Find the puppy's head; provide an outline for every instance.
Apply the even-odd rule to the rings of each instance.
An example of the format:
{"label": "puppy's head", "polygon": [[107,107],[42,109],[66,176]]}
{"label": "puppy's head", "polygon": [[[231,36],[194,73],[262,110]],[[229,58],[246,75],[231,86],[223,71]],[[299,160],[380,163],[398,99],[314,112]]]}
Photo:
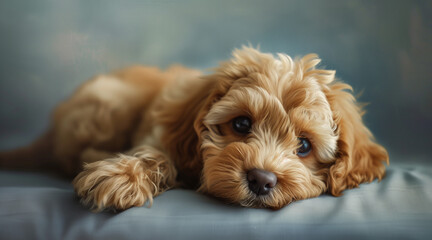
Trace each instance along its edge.
{"label": "puppy's head", "polygon": [[316,65],[321,61],[313,53],[295,61],[288,56],[279,53],[277,57],[249,48],[234,51],[232,60],[221,64],[212,75],[208,76],[217,82],[195,122],[195,129],[198,135],[203,163],[202,179],[199,190],[244,206],[279,208],[293,201],[317,196],[325,192],[338,196],[344,189],[355,187],[360,183],[382,177],[385,170],[382,161],[388,161],[388,155],[384,148],[374,142],[372,135],[362,122],[362,112],[351,93],[347,91],[351,89],[349,85],[334,81],[335,71],[316,69]]}

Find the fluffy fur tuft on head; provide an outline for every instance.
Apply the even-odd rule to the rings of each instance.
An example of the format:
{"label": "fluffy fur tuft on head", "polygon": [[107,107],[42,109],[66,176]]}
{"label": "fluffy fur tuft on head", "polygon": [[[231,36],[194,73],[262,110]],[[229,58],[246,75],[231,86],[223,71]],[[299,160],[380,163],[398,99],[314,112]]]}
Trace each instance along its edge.
{"label": "fluffy fur tuft on head", "polygon": [[0,165],[13,166],[26,165],[16,163],[14,156],[21,158],[23,154],[39,155],[41,149],[51,149],[46,156],[54,161],[67,173],[75,175],[84,163],[84,170],[74,179],[74,188],[84,203],[98,210],[106,208],[122,209],[152,203],[153,197],[172,187],[181,186],[196,188],[200,191],[242,206],[280,208],[293,201],[318,196],[326,192],[338,197],[346,189],[356,187],[361,183],[381,179],[385,172],[384,163],[389,163],[387,151],[374,141],[373,135],[363,123],[362,118],[363,111],[353,96],[351,87],[335,79],[335,71],[317,68],[321,60],[314,53],[295,60],[284,54],[267,54],[249,47],[233,51],[233,58],[220,64],[212,74],[203,77],[199,71],[174,66],[163,72],[155,68],[135,66],[109,75],[99,76],[87,82],[69,99],[60,105],[54,113],[53,123],[47,135],[28,148],[0,155]]}

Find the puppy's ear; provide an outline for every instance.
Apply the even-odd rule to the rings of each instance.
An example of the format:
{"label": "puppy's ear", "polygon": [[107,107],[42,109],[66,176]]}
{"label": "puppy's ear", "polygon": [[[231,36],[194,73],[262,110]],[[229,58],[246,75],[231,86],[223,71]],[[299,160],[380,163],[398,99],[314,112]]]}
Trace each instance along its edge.
{"label": "puppy's ear", "polygon": [[329,90],[326,94],[333,112],[333,117],[336,124],[339,137],[337,144],[338,149],[336,155],[336,159],[333,165],[329,169],[327,182],[328,188],[328,192],[335,196],[339,196],[343,190],[356,187],[361,183],[366,182],[370,182],[377,178],[381,180],[385,173],[385,167],[383,162],[389,163],[389,159],[387,151],[380,145],[375,142],[373,136],[369,130],[363,123],[362,119],[363,111],[351,93],[352,89],[349,85],[336,82],[329,85]]}
{"label": "puppy's ear", "polygon": [[194,129],[199,137],[206,129],[203,123],[204,118],[214,103],[220,100],[228,91],[236,80],[246,77],[251,73],[260,72],[262,68],[274,60],[271,54],[262,53],[258,50],[251,47],[243,46],[241,49],[235,49],[232,53],[232,58],[225,62],[220,63],[219,67],[213,69],[215,72],[202,78],[213,85],[210,91],[205,93],[206,98],[202,107],[196,117],[194,124]]}

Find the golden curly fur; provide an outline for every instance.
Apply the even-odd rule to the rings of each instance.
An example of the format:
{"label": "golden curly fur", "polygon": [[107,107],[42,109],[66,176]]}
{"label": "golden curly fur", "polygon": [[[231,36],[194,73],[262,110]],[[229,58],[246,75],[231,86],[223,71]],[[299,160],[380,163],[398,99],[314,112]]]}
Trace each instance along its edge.
{"label": "golden curly fur", "polygon": [[[361,183],[383,178],[385,171],[384,163],[389,163],[387,151],[373,140],[373,136],[362,121],[363,111],[351,93],[351,86],[335,80],[335,71],[316,68],[320,60],[314,53],[295,60],[284,54],[273,55],[262,53],[252,48],[244,47],[233,52],[233,58],[217,67],[212,74],[203,76],[199,71],[174,66],[163,72],[155,68],[136,66],[108,75],[99,76],[83,84],[72,97],[55,109],[52,126],[46,135],[30,147],[2,154],[0,163],[4,166],[37,165],[28,163],[19,163],[11,160],[45,149],[45,161],[56,162],[66,174],[73,175],[79,172],[73,182],[75,190],[85,204],[97,210],[112,208],[120,210],[152,203],[154,197],[170,188],[180,186],[197,188],[201,192],[247,207],[266,207],[278,209],[294,201],[318,196],[327,192],[338,197],[345,189],[357,187]],[[277,181],[268,194],[258,194],[251,190],[247,174],[253,169],[261,169],[276,175]],[[239,134],[233,127],[232,120],[240,116],[245,116],[253,123],[248,134]],[[306,156],[298,156],[299,137],[307,138],[312,146],[311,152]]]}

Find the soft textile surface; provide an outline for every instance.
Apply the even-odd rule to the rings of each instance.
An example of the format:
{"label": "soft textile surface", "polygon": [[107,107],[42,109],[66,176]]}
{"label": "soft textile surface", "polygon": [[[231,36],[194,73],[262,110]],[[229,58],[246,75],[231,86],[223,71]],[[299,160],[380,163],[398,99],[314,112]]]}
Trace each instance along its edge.
{"label": "soft textile surface", "polygon": [[294,203],[277,211],[265,209],[250,209],[228,205],[210,197],[204,196],[189,190],[171,190],[156,198],[151,208],[143,207],[135,208],[119,213],[93,213],[79,204],[69,183],[43,174],[0,171],[0,239],[207,239],[296,239],[300,238],[329,239],[368,239],[372,238],[389,239],[432,239],[432,167],[428,163],[412,165],[393,164],[388,170],[386,178],[380,183],[363,184],[360,188],[346,191],[342,197],[337,198],[327,195]]}

